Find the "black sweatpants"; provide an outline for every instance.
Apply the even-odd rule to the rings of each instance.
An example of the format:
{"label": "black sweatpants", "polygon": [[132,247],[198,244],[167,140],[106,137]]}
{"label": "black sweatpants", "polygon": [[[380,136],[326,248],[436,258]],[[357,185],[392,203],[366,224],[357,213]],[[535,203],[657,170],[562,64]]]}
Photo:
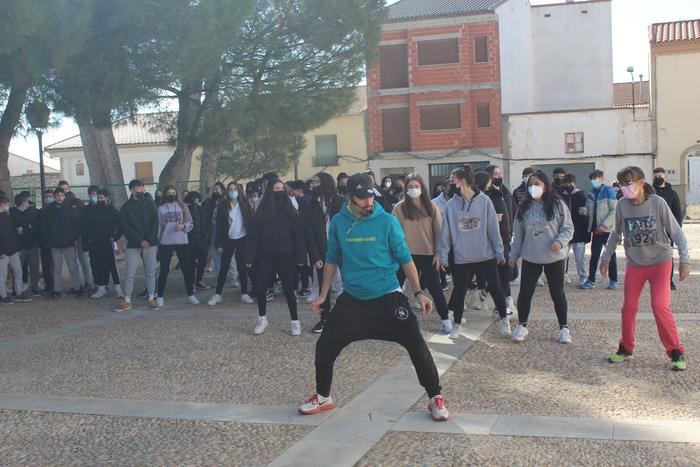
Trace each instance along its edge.
{"label": "black sweatpants", "polygon": [[[292,257],[286,256],[264,256],[256,258],[256,284],[267,284],[272,276],[276,273],[282,283],[284,293],[290,312],[291,320],[298,320],[296,296],[295,294],[296,286],[296,265]],[[259,316],[266,316],[266,294],[267,290],[263,285],[257,288],[257,300]]]}
{"label": "black sweatpants", "polygon": [[119,278],[117,273],[115,280],[116,265],[112,243],[111,241],[96,241],[90,242],[89,252],[90,262],[96,286],[108,286],[110,273],[113,275],[114,285],[119,284]]}
{"label": "black sweatpants", "polygon": [[557,262],[543,265],[529,262],[525,260],[522,261],[520,290],[517,302],[519,321],[521,325],[527,326],[530,311],[532,298],[537,286],[537,281],[543,270],[548,283],[549,292],[554,304],[555,311],[560,327],[567,326],[567,315],[568,307],[564,289],[565,264],[566,260],[564,259]]}
{"label": "black sweatpants", "polygon": [[492,259],[483,262],[460,264],[455,264],[452,269],[454,292],[453,290],[454,322],[457,324],[461,323],[464,310],[464,303],[468,287],[472,280],[475,274],[479,273],[484,280],[492,297],[501,318],[507,317],[505,296],[501,288],[496,259]]}
{"label": "black sweatpants", "polygon": [[51,251],[51,248],[47,248],[41,247],[41,263],[42,275],[44,282],[45,290],[49,291],[53,291],[54,287],[53,280],[53,263]]}
{"label": "black sweatpants", "polygon": [[221,265],[217,279],[216,290],[216,294],[222,295],[232,257],[235,255],[236,265],[239,275],[239,280],[242,294],[248,294],[248,274],[242,256],[242,248],[244,247],[245,237],[238,239],[227,239],[224,241],[223,252],[221,258]]}
{"label": "black sweatpants", "polygon": [[353,342],[372,339],[395,342],[403,346],[408,352],[421,384],[431,398],[441,393],[438,373],[427,345],[420,331],[417,318],[411,309],[405,295],[399,292],[393,292],[372,300],[360,300],[344,292],[338,299],[327,319],[322,333],[317,342],[315,358],[317,393],[327,398],[330,394],[333,374],[334,362],[342,350]]}
{"label": "black sweatpants", "polygon": [[158,280],[158,297],[164,297],[164,292],[170,270],[170,266],[172,255],[174,250],[180,263],[186,289],[188,296],[194,295],[194,271],[191,254],[190,246],[186,244],[182,245],[160,245],[158,253],[160,260],[160,270]]}
{"label": "black sweatpants", "polygon": [[301,289],[305,290],[309,288],[309,279],[311,275],[311,267],[307,265],[297,266],[298,277]]}
{"label": "black sweatpants", "polygon": [[[440,285],[440,278],[438,273],[432,263],[434,257],[430,255],[412,255],[413,260],[419,275],[421,288],[426,288],[432,297],[437,311],[442,320],[448,319],[448,308],[446,299]],[[397,273],[399,283],[402,287],[406,278],[402,267],[400,267]]]}
{"label": "black sweatpants", "polygon": [[204,276],[208,258],[208,250],[205,246],[198,244],[191,244],[190,246],[192,255],[193,265],[195,272],[195,282],[201,282]]}

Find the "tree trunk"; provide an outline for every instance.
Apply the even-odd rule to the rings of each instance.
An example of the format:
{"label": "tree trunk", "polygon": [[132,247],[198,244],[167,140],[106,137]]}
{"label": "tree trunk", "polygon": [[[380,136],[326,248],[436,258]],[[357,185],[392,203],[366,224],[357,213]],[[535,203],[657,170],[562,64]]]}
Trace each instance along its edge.
{"label": "tree trunk", "polygon": [[23,108],[27,95],[27,87],[13,87],[10,92],[5,109],[0,120],[0,190],[4,191],[8,198],[12,198],[12,189],[8,165],[9,157],[9,148],[13,134],[20,120]]}
{"label": "tree trunk", "polygon": [[[200,190],[203,190],[202,186],[210,189],[218,179],[218,167],[220,156],[220,152],[210,150],[205,147],[201,156],[200,173]],[[205,197],[205,192],[201,194]]]}
{"label": "tree trunk", "polygon": [[107,182],[106,171],[103,165],[97,140],[96,129],[89,120],[76,118],[80,133],[81,140],[90,178],[90,183],[99,186],[105,186]]}
{"label": "tree trunk", "polygon": [[194,143],[202,117],[202,112],[200,99],[201,95],[201,84],[195,83],[187,83],[182,86],[178,99],[179,106],[177,120],[177,128],[176,147],[173,154],[164,167],[159,177],[160,188],[189,180],[192,157],[196,147]]}

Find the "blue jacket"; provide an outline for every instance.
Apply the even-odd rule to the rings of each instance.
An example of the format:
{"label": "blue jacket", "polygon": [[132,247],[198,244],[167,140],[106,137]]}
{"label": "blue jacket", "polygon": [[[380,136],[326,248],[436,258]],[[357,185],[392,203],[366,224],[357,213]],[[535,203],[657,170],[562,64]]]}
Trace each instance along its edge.
{"label": "blue jacket", "polygon": [[326,263],[340,265],[344,290],[353,297],[362,300],[372,300],[387,294],[400,288],[396,274],[399,267],[413,261],[405,240],[403,231],[397,218],[387,212],[375,201],[372,213],[365,218],[357,218],[352,212],[348,204],[344,204],[339,213],[332,218],[329,230]]}
{"label": "blue jacket", "polygon": [[[614,189],[605,183],[599,190],[593,190],[588,193],[586,205],[588,214],[588,230],[592,232],[599,227],[606,232],[611,232],[615,224],[615,211],[617,204],[617,198]],[[594,209],[596,210],[595,217],[597,225],[593,225]]]}

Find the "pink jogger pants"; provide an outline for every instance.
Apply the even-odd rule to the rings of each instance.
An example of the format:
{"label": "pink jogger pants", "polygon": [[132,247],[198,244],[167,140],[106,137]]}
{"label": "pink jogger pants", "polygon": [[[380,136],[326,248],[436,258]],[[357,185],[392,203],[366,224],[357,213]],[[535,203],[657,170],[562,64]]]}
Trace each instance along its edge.
{"label": "pink jogger pants", "polygon": [[620,342],[626,350],[633,353],[636,324],[636,318],[639,307],[640,297],[646,282],[650,283],[651,306],[661,342],[669,356],[672,350],[679,349],[682,353],[686,353],[680,342],[674,318],[670,306],[670,286],[669,279],[672,268],[672,260],[657,265],[641,267],[627,265],[624,282],[624,301],[622,311],[622,338]]}

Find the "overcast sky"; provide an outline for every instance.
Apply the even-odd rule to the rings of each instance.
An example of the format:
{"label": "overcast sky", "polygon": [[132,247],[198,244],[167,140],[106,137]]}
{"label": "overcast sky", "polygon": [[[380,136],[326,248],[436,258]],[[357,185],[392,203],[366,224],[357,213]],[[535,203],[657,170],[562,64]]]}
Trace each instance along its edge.
{"label": "overcast sky", "polygon": [[[653,23],[671,21],[682,19],[691,19],[700,18],[700,0],[612,0],[613,40],[613,70],[615,82],[625,82],[631,80],[626,70],[628,66],[635,66],[635,80],[641,72],[645,79],[649,79],[649,63],[648,26]],[[38,160],[38,146],[35,138],[29,138],[15,137],[10,147],[10,151],[23,156]],[[69,119],[65,119],[63,124],[60,128],[48,131],[44,138],[45,144],[50,144],[77,134],[78,130],[74,123]],[[530,0],[533,5],[561,3],[561,0]],[[388,0],[389,4],[395,4],[397,0]]]}

